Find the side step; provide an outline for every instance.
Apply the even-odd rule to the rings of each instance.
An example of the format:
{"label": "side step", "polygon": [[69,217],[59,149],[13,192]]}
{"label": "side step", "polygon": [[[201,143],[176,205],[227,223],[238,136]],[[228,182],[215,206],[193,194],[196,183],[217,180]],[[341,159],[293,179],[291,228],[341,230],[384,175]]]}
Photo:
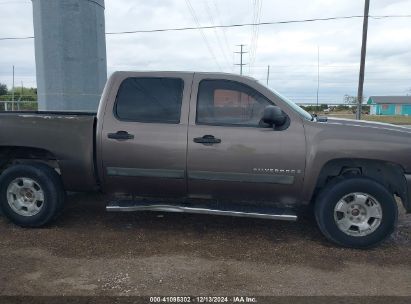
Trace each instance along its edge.
{"label": "side step", "polygon": [[142,203],[137,201],[123,200],[110,202],[106,207],[106,211],[114,212],[121,211],[121,212],[144,211],[174,212],[183,213],[219,215],[242,217],[258,218],[278,220],[295,221],[297,220],[297,215],[292,209],[283,209],[271,207],[239,206],[228,205],[221,208],[208,208],[203,206],[183,205],[170,205],[162,203],[160,204],[151,204],[146,202]]}

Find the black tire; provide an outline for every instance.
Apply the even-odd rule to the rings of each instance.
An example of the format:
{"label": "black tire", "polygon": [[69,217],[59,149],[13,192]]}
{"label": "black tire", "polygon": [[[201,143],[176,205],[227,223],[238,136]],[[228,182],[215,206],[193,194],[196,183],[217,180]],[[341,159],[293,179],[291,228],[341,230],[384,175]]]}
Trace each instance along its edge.
{"label": "black tire", "polygon": [[[0,208],[4,216],[17,225],[24,227],[40,227],[49,223],[57,217],[62,212],[65,199],[65,193],[59,174],[52,168],[45,164],[39,163],[31,163],[29,164],[22,164],[14,165],[6,169],[0,176]],[[24,216],[17,213],[10,207],[7,197],[7,187],[16,179],[25,177],[34,180],[41,188],[44,194],[44,202],[40,210],[36,215]]]}
{"label": "black tire", "polygon": [[[336,180],[327,185],[319,194],[315,202],[315,214],[316,220],[321,231],[328,239],[337,244],[345,247],[358,248],[369,248],[377,245],[387,238],[394,230],[396,226],[398,217],[398,208],[393,195],[382,185],[373,180],[363,177],[349,177]],[[380,205],[382,212],[381,222],[377,228],[370,234],[363,236],[353,236],[346,233],[339,228],[334,217],[334,209],[339,201],[345,196],[356,192],[370,195],[377,200]]]}

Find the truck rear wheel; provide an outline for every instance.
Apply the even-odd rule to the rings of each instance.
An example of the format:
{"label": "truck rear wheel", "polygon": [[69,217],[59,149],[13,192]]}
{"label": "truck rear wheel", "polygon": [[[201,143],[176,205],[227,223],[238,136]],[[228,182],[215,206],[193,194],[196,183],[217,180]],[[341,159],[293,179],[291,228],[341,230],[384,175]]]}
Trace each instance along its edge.
{"label": "truck rear wheel", "polygon": [[394,231],[398,216],[398,210],[396,202],[392,194],[382,185],[370,179],[362,177],[350,177],[333,182],[321,191],[315,203],[315,214],[318,225],[323,234],[330,240],[342,246],[356,248],[367,248],[377,245],[389,236]]}
{"label": "truck rear wheel", "polygon": [[6,169],[0,177],[0,207],[4,215],[15,224],[24,227],[38,227],[46,225],[58,215],[63,208],[65,193],[60,178],[56,171],[47,165],[39,163],[25,164],[14,165]]}

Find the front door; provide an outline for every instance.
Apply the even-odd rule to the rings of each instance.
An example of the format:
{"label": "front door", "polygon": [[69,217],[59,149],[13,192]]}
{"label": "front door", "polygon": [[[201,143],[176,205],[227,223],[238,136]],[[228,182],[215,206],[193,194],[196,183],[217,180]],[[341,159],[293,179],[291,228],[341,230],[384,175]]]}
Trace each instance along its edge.
{"label": "front door", "polygon": [[122,193],[143,196],[186,197],[186,161],[187,139],[188,106],[193,74],[189,73],[168,73],[164,75],[158,73],[148,74],[131,73],[122,79],[118,79],[113,85],[112,92],[117,93],[107,105],[101,133],[102,149],[102,164],[105,189],[113,193]]}
{"label": "front door", "polygon": [[[242,78],[230,77],[222,79],[204,74],[195,74],[191,101],[188,143],[188,191],[190,197],[216,199],[220,201],[228,200],[238,202],[259,202],[278,203],[288,205],[295,204],[302,189],[305,164],[305,137],[301,117],[288,108],[283,110],[289,115],[290,123],[288,127],[283,130],[276,130],[262,126],[260,122],[264,108],[268,105],[274,104],[282,107],[279,97],[265,96],[256,89],[262,86],[253,81]],[[265,88],[266,95],[269,91]]]}

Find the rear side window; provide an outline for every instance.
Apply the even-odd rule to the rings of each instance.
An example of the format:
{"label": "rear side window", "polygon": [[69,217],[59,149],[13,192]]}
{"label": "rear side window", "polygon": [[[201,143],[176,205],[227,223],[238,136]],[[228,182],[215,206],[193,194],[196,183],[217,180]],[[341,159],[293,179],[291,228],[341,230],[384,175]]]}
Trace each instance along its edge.
{"label": "rear side window", "polygon": [[183,80],[176,78],[127,78],[120,85],[116,99],[114,111],[116,117],[121,120],[139,122],[176,123],[180,122],[181,109],[183,90]]}

